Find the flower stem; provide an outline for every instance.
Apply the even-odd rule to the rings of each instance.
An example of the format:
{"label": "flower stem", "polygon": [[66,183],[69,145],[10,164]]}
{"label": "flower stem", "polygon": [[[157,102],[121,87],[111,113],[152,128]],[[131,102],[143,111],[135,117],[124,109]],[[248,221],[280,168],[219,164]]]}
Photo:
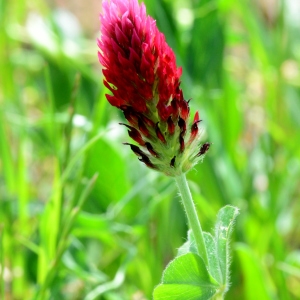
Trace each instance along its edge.
{"label": "flower stem", "polygon": [[192,231],[195,239],[198,252],[204,261],[205,264],[208,268],[208,257],[201,226],[192,197],[186,178],[186,176],[183,172],[181,175],[175,177],[179,191],[181,195],[183,204],[185,209],[189,224]]}

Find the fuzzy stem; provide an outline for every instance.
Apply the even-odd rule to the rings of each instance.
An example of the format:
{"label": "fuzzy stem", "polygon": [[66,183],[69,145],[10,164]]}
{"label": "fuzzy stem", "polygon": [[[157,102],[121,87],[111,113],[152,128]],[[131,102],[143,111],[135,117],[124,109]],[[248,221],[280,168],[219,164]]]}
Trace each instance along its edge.
{"label": "fuzzy stem", "polygon": [[208,266],[208,257],[201,226],[191,194],[186,178],[186,176],[183,172],[181,175],[175,177],[179,191],[181,195],[182,200],[186,213],[190,227],[193,233],[195,239],[198,252],[204,261],[207,268]]}

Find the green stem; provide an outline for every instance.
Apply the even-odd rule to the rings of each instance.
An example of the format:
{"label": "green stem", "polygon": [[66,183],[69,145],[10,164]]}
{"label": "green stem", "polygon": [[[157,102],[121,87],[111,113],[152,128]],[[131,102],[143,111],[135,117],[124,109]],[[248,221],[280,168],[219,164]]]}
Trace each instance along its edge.
{"label": "green stem", "polygon": [[183,204],[185,209],[189,224],[194,236],[199,255],[201,256],[207,267],[208,265],[208,257],[201,226],[196,210],[191,194],[186,178],[185,174],[183,173],[180,175],[175,177],[179,191],[181,195]]}

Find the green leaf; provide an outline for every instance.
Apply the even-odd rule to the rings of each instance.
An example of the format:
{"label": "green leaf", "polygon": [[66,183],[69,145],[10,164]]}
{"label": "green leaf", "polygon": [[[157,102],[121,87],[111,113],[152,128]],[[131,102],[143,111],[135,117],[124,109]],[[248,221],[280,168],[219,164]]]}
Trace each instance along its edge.
{"label": "green leaf", "polygon": [[156,287],[153,294],[154,300],[161,300],[165,299],[176,300],[209,300],[216,292],[219,286],[209,274],[202,259],[199,255],[192,253],[188,253],[174,259],[167,267],[164,272],[161,284]]}
{"label": "green leaf", "polygon": [[[219,264],[218,258],[216,252],[216,243],[214,238],[210,233],[204,232],[203,233],[204,239],[208,254],[208,261],[209,265],[208,268],[209,272],[214,279],[218,282],[221,283],[221,279],[222,277]],[[185,254],[190,253],[198,254],[193,234],[191,230],[189,230],[188,233],[188,238],[186,242],[178,249],[178,252],[177,256],[180,256]]]}
{"label": "green leaf", "polygon": [[203,233],[204,239],[207,251],[208,257],[208,269],[210,273],[215,280],[220,283],[222,282],[222,276],[220,268],[220,266],[216,250],[216,242],[214,238],[210,233],[204,232]]}
{"label": "green leaf", "polygon": [[186,242],[178,249],[177,256],[180,256],[189,253],[193,253],[198,254],[198,253],[195,241],[193,234],[191,230],[189,230],[188,233],[188,238]]}
{"label": "green leaf", "polygon": [[219,266],[221,273],[221,283],[228,285],[229,278],[228,274],[229,274],[230,259],[229,252],[229,240],[235,219],[238,214],[238,208],[228,205],[222,208],[221,208],[217,216],[217,222],[215,228],[216,249],[216,253],[219,261]]}

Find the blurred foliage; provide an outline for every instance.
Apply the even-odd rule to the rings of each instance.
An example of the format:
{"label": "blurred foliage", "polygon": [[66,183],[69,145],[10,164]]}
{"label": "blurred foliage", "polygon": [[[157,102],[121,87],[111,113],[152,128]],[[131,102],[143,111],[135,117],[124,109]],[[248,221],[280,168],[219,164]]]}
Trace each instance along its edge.
{"label": "blurred foliage", "polygon": [[[0,0],[0,294],[0,299],[76,299],[135,300],[150,299],[154,287],[159,283],[163,269],[186,239],[187,230],[186,221],[173,180],[145,168],[121,143],[128,140],[126,130],[117,124],[124,119],[119,112],[107,104],[102,83],[101,68],[97,60],[98,14],[101,8],[101,2],[79,5],[79,1],[59,1],[55,2]],[[213,226],[218,209],[226,204],[237,205],[240,211],[232,241],[232,284],[226,299],[292,300],[300,298],[300,183],[300,100],[300,74],[299,3],[291,0],[254,1],[246,0],[146,0],[146,6],[177,55],[177,63],[183,67],[182,86],[187,99],[191,98],[192,113],[199,109],[203,124],[203,139],[214,143],[205,161],[188,174],[192,191],[204,229],[208,232]]]}

